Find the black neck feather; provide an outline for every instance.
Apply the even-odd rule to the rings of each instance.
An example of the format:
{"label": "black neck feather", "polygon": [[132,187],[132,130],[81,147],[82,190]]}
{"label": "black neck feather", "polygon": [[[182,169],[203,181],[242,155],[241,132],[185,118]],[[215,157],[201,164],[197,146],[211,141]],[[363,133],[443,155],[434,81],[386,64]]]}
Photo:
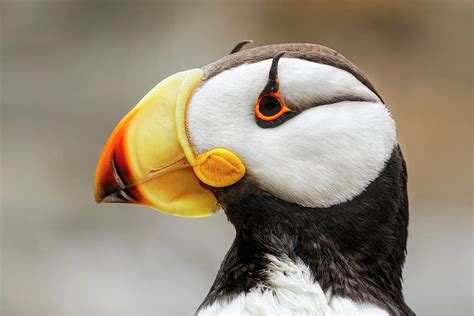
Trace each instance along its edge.
{"label": "black neck feather", "polygon": [[266,280],[267,254],[294,259],[298,257],[310,268],[315,279],[325,292],[338,296],[346,297],[358,302],[368,302],[384,308],[394,315],[404,315],[413,313],[405,303],[402,292],[402,267],[405,259],[408,219],[408,205],[406,185],[407,179],[405,164],[400,149],[396,147],[380,176],[369,185],[363,193],[348,202],[327,208],[310,208],[290,203],[267,195],[256,189],[251,180],[242,181],[231,187],[214,190],[230,221],[236,228],[236,238],[224,260],[213,285],[201,308],[219,299],[231,299],[240,293],[248,291],[257,284]]}

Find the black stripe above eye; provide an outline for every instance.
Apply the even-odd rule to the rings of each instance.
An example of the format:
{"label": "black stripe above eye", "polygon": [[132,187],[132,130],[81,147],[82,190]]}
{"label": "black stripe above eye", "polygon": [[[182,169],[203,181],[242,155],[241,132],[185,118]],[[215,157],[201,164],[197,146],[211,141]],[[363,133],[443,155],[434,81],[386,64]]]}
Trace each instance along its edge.
{"label": "black stripe above eye", "polygon": [[373,100],[369,100],[358,96],[350,95],[344,95],[336,97],[329,100],[325,100],[321,102],[316,103],[303,109],[299,110],[292,110],[282,115],[276,119],[271,121],[266,121],[256,118],[256,122],[259,127],[264,128],[273,128],[279,126],[284,123],[288,120],[309,109],[320,106],[334,104],[342,102],[376,102]]}
{"label": "black stripe above eye", "polygon": [[312,104],[304,110],[318,106],[333,104],[343,102],[375,102],[375,100],[366,98],[363,97],[350,94],[344,94],[346,95],[342,95],[336,96],[326,100],[322,100],[313,104]]}

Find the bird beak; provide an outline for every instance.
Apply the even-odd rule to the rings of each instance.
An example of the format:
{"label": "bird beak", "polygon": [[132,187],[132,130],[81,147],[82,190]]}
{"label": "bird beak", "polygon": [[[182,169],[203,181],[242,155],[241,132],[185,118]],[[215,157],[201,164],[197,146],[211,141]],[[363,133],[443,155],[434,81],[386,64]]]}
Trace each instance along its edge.
{"label": "bird beak", "polygon": [[204,187],[202,183],[217,187],[230,185],[238,181],[245,174],[245,168],[238,157],[228,150],[217,148],[198,155],[194,152],[188,140],[185,128],[185,118],[188,102],[195,88],[202,81],[203,73],[201,69],[195,69],[175,74],[164,80],[156,86],[119,122],[106,143],[98,163],[95,180],[95,201],[100,202],[143,204],[165,213],[182,216],[199,217],[211,215],[218,210],[218,203],[213,193]]}

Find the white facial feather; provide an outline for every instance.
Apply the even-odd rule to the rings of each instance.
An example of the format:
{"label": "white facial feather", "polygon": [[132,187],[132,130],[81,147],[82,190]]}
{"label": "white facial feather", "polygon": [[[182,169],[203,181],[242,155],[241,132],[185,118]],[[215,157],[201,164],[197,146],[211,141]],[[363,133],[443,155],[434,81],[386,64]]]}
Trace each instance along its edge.
{"label": "white facial feather", "polygon": [[[218,147],[229,149],[239,156],[247,168],[247,173],[256,179],[260,187],[275,196],[290,202],[312,207],[326,207],[347,201],[361,193],[378,175],[389,158],[396,143],[395,125],[389,112],[374,93],[348,72],[334,67],[293,58],[282,58],[279,63],[280,94],[289,107],[298,110],[307,109],[278,127],[263,129],[255,123],[255,103],[267,80],[271,59],[251,64],[245,64],[223,72],[205,82],[196,90],[188,106],[187,119],[187,129],[190,140],[198,153]],[[346,101],[314,107],[311,106],[339,99],[344,96],[350,96],[367,101]]]}
{"label": "white facial feather", "polygon": [[348,315],[355,316],[370,315],[389,316],[387,312],[374,305],[357,303],[347,298],[337,297],[328,297],[317,282],[313,281],[309,268],[300,261],[294,262],[288,258],[280,259],[273,256],[268,256],[271,263],[268,267],[268,283],[260,284],[247,293],[242,293],[230,301],[217,301],[199,312],[198,316],[225,315],[314,315],[329,316],[337,315],[344,316]]}

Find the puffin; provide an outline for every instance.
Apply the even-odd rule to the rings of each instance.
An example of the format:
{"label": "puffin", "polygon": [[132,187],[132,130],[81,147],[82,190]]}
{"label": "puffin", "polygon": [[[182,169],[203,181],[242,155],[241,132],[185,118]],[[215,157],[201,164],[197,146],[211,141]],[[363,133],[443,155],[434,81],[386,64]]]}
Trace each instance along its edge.
{"label": "puffin", "polygon": [[241,41],[224,57],[203,67],[179,72],[161,81],[119,122],[106,142],[98,163],[95,179],[95,201],[103,202],[141,204],[167,214],[190,217],[207,217],[222,209],[235,230],[235,239],[227,252],[209,292],[197,310],[195,315],[415,315],[403,298],[402,271],[406,254],[407,230],[409,221],[406,165],[397,141],[396,126],[389,110],[379,94],[363,73],[339,52],[317,44],[277,44],[241,50],[249,41]]}

